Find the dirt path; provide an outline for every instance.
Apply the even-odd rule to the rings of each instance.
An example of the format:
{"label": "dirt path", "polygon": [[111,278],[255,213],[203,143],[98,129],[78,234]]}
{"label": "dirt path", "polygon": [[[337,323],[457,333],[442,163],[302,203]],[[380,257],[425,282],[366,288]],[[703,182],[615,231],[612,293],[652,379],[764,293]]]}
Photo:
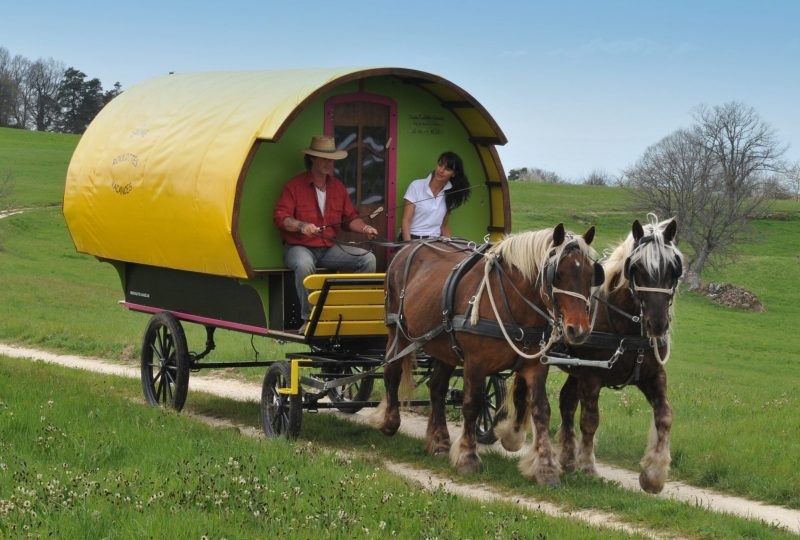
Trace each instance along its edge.
{"label": "dirt path", "polygon": [[[727,513],[776,525],[800,535],[800,511],[723,494],[707,489],[694,487],[680,482],[670,481],[658,497],[673,499],[703,507],[713,511]],[[484,487],[466,486],[438,476],[429,471],[420,471],[401,464],[387,464],[387,468],[428,488],[439,486],[460,495],[489,500],[505,500],[547,513],[556,512],[559,517],[571,517],[581,519],[593,524],[602,524],[617,529],[658,538],[657,532],[634,528],[617,521],[613,516],[598,512],[566,512],[547,502],[505,496]],[[115,364],[99,359],[49,353],[44,351],[0,344],[0,354],[11,357],[37,360],[69,367],[139,379],[139,369]],[[260,402],[261,388],[256,384],[202,376],[193,374],[190,378],[190,391],[200,391],[240,401]],[[624,488],[639,492],[638,473],[597,463],[598,472],[605,479],[619,483]],[[409,435],[420,438],[424,437],[426,420],[416,415],[403,414],[401,431]],[[480,446],[481,452],[497,452],[513,455],[525,452],[525,448],[516,453],[505,452],[499,444],[489,446]],[[343,419],[365,422],[372,410],[352,415],[340,414]],[[250,435],[249,430],[260,436],[260,431],[242,427],[242,433]],[[457,426],[450,426],[451,433],[457,433]]]}

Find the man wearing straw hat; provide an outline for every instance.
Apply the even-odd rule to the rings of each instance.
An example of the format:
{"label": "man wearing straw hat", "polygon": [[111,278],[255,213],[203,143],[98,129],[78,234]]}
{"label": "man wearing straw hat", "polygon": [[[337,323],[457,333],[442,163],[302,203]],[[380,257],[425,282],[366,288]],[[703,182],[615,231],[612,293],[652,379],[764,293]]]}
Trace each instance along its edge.
{"label": "man wearing straw hat", "polygon": [[373,253],[353,246],[342,246],[334,240],[340,229],[361,233],[372,240],[379,232],[363,220],[355,210],[343,183],[334,176],[334,161],[346,158],[347,152],[336,148],[333,137],[314,135],[308,148],[303,149],[306,171],[288,180],[275,206],[273,218],[283,238],[285,264],[295,273],[295,286],[301,302],[301,316],[304,322],[299,331],[304,333],[306,323],[310,317],[311,307],[308,301],[308,292],[303,285],[304,278],[314,273],[317,267],[323,267],[338,271],[361,273],[375,272],[376,260]]}

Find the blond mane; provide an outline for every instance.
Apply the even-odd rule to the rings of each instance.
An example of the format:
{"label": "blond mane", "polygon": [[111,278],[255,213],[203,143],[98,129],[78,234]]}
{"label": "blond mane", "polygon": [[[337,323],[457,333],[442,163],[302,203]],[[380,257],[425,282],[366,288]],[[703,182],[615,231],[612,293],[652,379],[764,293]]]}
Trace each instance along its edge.
{"label": "blond mane", "polygon": [[[651,275],[661,275],[669,267],[675,267],[679,261],[683,264],[683,256],[679,249],[673,244],[665,244],[663,233],[672,218],[659,222],[657,216],[652,213],[648,215],[649,223],[643,226],[645,236],[653,235],[653,241],[643,245],[634,252],[635,243],[632,232],[624,239],[602,263],[605,273],[605,280],[600,290],[600,294],[606,296],[615,290],[628,286],[629,281],[624,275],[625,262],[630,256],[632,264],[640,263],[644,265],[646,272]],[[619,279],[616,286],[612,289],[612,285],[619,276]]]}
{"label": "blond mane", "polygon": [[[494,254],[515,268],[532,283],[540,273],[541,269],[547,262],[554,247],[552,240],[554,228],[548,228],[536,231],[527,231],[507,236],[489,250],[489,254]],[[565,241],[555,248],[554,258],[558,260],[567,244],[574,240],[578,244],[580,251],[588,257],[595,258],[596,255],[589,245],[587,245],[582,236],[567,231]]]}

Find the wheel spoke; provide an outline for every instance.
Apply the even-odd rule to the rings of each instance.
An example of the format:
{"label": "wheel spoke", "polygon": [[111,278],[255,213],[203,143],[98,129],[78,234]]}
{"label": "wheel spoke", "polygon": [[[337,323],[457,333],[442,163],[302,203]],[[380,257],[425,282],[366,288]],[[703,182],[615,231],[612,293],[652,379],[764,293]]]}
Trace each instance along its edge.
{"label": "wheel spoke", "polygon": [[160,378],[156,386],[156,401],[158,402],[162,402],[162,399],[161,399],[164,382],[164,378]]}
{"label": "wheel spoke", "polygon": [[158,347],[157,346],[159,360],[163,360],[167,358],[166,353],[165,333],[166,331],[164,327],[162,327],[157,330],[156,334]]}
{"label": "wheel spoke", "polygon": [[164,358],[170,361],[174,361],[175,350],[174,341],[171,333],[167,330],[165,330],[165,351]]}

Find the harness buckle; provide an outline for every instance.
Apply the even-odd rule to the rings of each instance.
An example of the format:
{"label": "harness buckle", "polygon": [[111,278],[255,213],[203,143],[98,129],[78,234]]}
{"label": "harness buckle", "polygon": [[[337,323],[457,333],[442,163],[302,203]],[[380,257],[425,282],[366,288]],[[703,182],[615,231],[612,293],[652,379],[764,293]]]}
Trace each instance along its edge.
{"label": "harness buckle", "polygon": [[443,327],[446,332],[452,332],[453,328],[452,326],[452,322],[448,316],[450,311],[446,309],[442,311],[442,315],[443,319],[442,318]]}
{"label": "harness buckle", "polygon": [[518,328],[519,332],[519,337],[514,337],[515,341],[520,342],[521,342],[524,340],[525,336],[525,332],[523,328],[521,327]]}

